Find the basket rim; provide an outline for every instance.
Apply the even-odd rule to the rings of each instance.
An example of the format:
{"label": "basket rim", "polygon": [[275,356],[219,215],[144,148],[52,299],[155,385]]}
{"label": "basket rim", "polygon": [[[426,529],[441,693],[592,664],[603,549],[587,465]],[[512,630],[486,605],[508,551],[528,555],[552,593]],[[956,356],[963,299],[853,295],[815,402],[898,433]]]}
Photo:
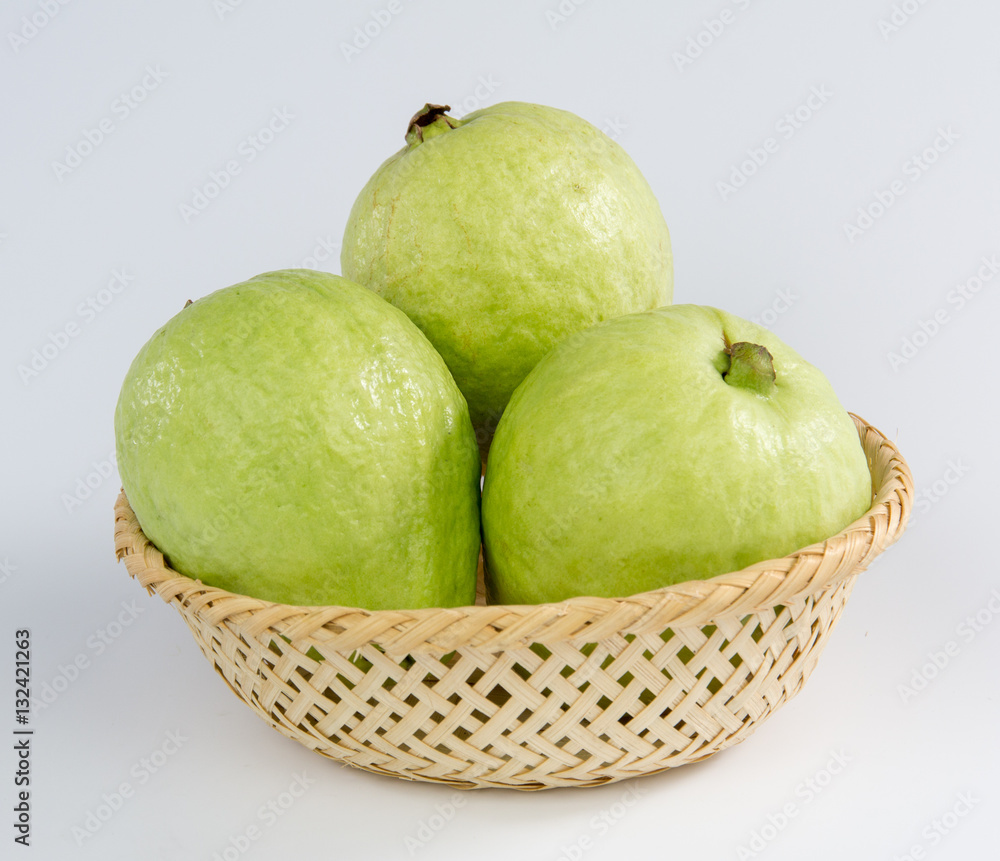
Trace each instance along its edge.
{"label": "basket rim", "polygon": [[866,513],[832,537],[804,547],[784,557],[761,561],[743,569],[702,580],[692,580],[621,598],[581,596],[554,603],[531,605],[480,605],[409,610],[374,610],[336,606],[302,606],[274,603],[209,586],[170,568],[157,548],[145,537],[123,489],[115,504],[115,556],[146,589],[215,625],[225,624],[254,639],[278,633],[294,642],[322,644],[348,653],[372,642],[392,655],[420,652],[446,652],[466,646],[494,652],[538,642],[595,641],[612,634],[661,632],[670,627],[708,625],[723,617],[740,617],[799,600],[832,587],[864,570],[878,554],[897,541],[905,530],[913,505],[913,477],[905,460],[893,442],[859,416],[849,413],[855,424],[872,474],[873,503]]}

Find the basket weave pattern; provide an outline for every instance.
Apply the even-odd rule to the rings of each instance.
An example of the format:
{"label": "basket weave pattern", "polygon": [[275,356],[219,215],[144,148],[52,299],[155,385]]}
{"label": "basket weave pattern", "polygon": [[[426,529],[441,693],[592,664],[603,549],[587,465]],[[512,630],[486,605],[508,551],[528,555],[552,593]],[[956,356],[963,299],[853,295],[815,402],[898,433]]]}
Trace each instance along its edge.
{"label": "basket weave pattern", "polygon": [[237,695],[277,730],[327,757],[375,772],[468,788],[495,786],[523,789],[592,785],[625,779],[700,760],[747,737],[760,722],[796,694],[811,673],[861,571],[903,533],[912,506],[913,480],[899,451],[881,433],[854,416],[872,474],[875,499],[869,512],[836,536],[783,557],[703,581],[692,581],[622,599],[575,598],[557,604],[393,611],[279,605],[213,588],[173,571],[145,537],[123,492],[115,506],[115,550],[133,578],[179,610],[204,654]]}

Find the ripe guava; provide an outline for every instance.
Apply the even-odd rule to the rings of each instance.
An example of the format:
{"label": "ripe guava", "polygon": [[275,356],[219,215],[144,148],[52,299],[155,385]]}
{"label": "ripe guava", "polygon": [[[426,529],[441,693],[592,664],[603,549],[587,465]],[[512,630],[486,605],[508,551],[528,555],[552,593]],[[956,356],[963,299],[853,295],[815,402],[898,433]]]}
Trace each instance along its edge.
{"label": "ripe guava", "polygon": [[151,337],[132,363],[121,390],[115,416],[117,455],[123,486],[143,530],[176,570],[211,585],[278,603],[394,609],[473,604],[479,547],[479,456],[466,404],[439,354],[405,315],[370,291],[338,276],[304,270],[270,272],[218,291],[187,306]]}
{"label": "ripe guava", "polygon": [[499,603],[541,603],[582,595],[622,597],[688,580],[707,578],[788,553],[833,535],[868,511],[872,497],[870,471],[855,426],[822,373],[764,328],[712,307],[681,305],[618,318],[569,337],[544,358],[517,389],[497,429],[485,474],[482,513],[490,598]]}
{"label": "ripe guava", "polygon": [[615,141],[573,113],[533,104],[507,101],[456,119],[447,115],[448,106],[427,105],[410,121],[405,147],[382,164],[358,196],[346,226],[341,255],[343,274],[375,291],[407,313],[442,354],[469,404],[472,420],[484,449],[513,390],[543,355],[566,336],[603,320],[671,303],[673,274],[669,232],[656,198],[634,162]]}

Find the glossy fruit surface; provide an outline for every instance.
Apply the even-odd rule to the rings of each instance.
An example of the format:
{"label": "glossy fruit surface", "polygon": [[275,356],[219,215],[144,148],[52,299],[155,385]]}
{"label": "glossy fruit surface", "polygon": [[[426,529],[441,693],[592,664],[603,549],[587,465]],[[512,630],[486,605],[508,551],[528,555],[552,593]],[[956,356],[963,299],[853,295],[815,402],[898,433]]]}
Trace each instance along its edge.
{"label": "glossy fruit surface", "polygon": [[669,232],[656,198],[634,162],[615,141],[573,113],[533,104],[507,101],[454,120],[441,107],[428,105],[411,120],[406,146],[382,164],[358,196],[348,220],[340,258],[344,275],[374,290],[408,314],[442,354],[467,400],[481,443],[488,440],[514,388],[548,350],[566,336],[602,320],[671,303],[673,275]]}
{"label": "glossy fruit surface", "polygon": [[396,609],[473,603],[479,544],[479,457],[466,404],[440,356],[406,316],[368,290],[337,276],[302,269],[268,273],[216,292],[188,306],[155,333],[135,358],[122,388],[115,416],[118,461],[123,485],[144,532],[179,572],[231,591],[282,603]]}
{"label": "glossy fruit surface", "polygon": [[516,391],[498,427],[487,466],[483,499],[484,542],[492,600],[501,603],[542,603],[579,595],[622,597],[690,579],[703,579],[783,555],[831,536],[865,513],[871,502],[871,475],[854,425],[823,374],[767,330],[714,308],[681,305],[615,319],[568,338],[543,359]]}

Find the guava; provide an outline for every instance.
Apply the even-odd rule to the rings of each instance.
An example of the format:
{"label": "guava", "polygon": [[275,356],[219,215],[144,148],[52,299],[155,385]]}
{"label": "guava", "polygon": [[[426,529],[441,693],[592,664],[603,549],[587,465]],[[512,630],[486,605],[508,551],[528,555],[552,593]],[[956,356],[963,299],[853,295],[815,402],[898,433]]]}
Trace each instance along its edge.
{"label": "guava", "polygon": [[213,293],[185,307],[145,343],[126,374],[115,413],[116,450],[123,487],[144,532],[177,571],[222,589],[280,603],[392,609],[473,604],[479,548],[479,455],[466,403],[441,357],[407,316],[372,292],[338,276],[305,270],[269,272]]}
{"label": "guava", "polygon": [[678,305],[608,321],[566,339],[540,362],[515,392],[498,426],[486,468],[482,512],[490,600],[510,604],[552,602],[579,595],[622,597],[688,580],[704,579],[783,555],[832,536],[869,510],[872,497],[870,471],[855,426],[824,375],[766,329],[716,308]]}
{"label": "guava", "polygon": [[467,401],[481,444],[486,445],[513,390],[543,355],[566,336],[603,320],[671,303],[673,276],[670,235],[655,195],[634,162],[620,145],[589,123],[570,112],[533,104],[507,101],[456,119],[447,115],[448,106],[427,105],[410,120],[405,146],[382,164],[361,191],[352,208],[343,239],[341,262],[343,274],[375,291],[408,314],[444,357]]}

